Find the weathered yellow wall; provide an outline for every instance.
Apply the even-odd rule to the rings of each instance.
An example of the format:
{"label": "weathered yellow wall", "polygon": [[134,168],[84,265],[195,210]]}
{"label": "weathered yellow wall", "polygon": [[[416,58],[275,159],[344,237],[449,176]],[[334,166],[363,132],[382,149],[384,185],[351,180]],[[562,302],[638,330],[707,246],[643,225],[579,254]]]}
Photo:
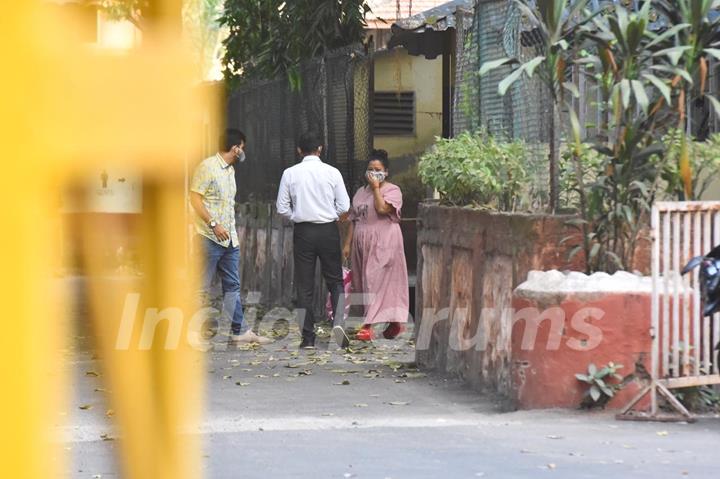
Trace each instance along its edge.
{"label": "weathered yellow wall", "polygon": [[404,49],[397,49],[376,58],[375,63],[375,91],[414,91],[416,99],[416,130],[414,135],[408,136],[374,136],[374,147],[387,150],[391,157],[423,152],[427,147],[435,142],[435,137],[442,135],[442,59],[427,60],[423,57],[415,57],[408,55]]}

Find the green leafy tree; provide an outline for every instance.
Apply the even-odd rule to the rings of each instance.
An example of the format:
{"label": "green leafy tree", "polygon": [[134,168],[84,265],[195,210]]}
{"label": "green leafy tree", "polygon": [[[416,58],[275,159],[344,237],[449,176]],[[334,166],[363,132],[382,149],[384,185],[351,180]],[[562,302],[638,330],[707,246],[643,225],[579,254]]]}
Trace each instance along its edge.
{"label": "green leafy tree", "polygon": [[361,42],[366,24],[365,18],[370,9],[365,0],[230,0],[225,1],[225,10],[219,22],[230,31],[224,42],[225,52],[223,59],[224,75],[230,85],[235,86],[245,80],[274,78],[286,74],[292,85],[297,86],[299,82],[298,66],[302,60],[322,55],[330,50]]}
{"label": "green leafy tree", "polygon": [[221,32],[220,18],[222,14],[223,0],[185,0],[183,11],[183,24],[184,36],[190,40],[194,49],[199,78],[206,78],[213,67],[218,56]]}
{"label": "green leafy tree", "polygon": [[[720,59],[720,17],[710,18],[711,11],[719,6],[717,0],[654,0],[653,4],[660,14],[667,18],[673,26],[670,31],[665,33],[664,49],[662,53],[668,56],[673,64],[683,66],[694,81],[683,81],[679,83],[682,93],[681,99],[684,100],[679,126],[682,131],[683,125],[689,136],[693,123],[692,118],[685,119],[685,114],[690,115],[692,111],[691,104],[696,100],[707,101],[716,115],[720,116],[720,101],[706,90],[709,85],[709,67],[711,58]],[[693,190],[693,171],[688,147],[689,138],[681,138],[681,152],[678,165],[679,173],[683,186],[681,198],[690,199],[696,196]]]}
{"label": "green leafy tree", "polygon": [[[602,99],[601,109],[603,120],[592,146],[603,158],[601,171],[592,183],[580,183],[582,246],[577,247],[584,251],[588,272],[601,270],[610,272],[632,268],[638,241],[648,223],[650,208],[658,189],[663,168],[658,162],[665,159],[661,137],[678,116],[672,104],[678,93],[678,83],[684,78],[690,79],[688,72],[671,62],[665,51],[664,40],[672,35],[659,36],[650,29],[651,2],[646,2],[639,11],[629,12],[620,5],[595,18],[586,35],[592,42],[591,49],[595,54],[585,53],[582,58],[583,71],[594,83]],[[573,137],[576,144],[580,141],[580,125],[574,120],[572,124]],[[582,161],[577,161],[578,177],[583,176]]]}
{"label": "green leafy tree", "polygon": [[[518,0],[521,9],[542,34],[542,54],[522,64],[512,59],[504,59],[483,65],[483,72],[507,64],[519,65],[498,85],[501,95],[521,76],[539,74],[552,92],[557,115],[564,107],[569,113],[569,122],[560,120],[560,125],[568,128],[565,140],[572,146],[569,151],[575,174],[573,197],[578,199],[581,218],[575,223],[581,231],[582,240],[572,253],[584,252],[587,271],[612,271],[632,268],[638,240],[647,229],[650,207],[661,187],[663,176],[673,172],[680,178],[686,197],[692,197],[693,184],[689,142],[685,134],[681,136],[677,153],[670,155],[661,139],[675,125],[683,132],[687,124],[686,113],[690,98],[706,98],[714,108],[720,106],[715,98],[707,93],[709,58],[719,56],[718,45],[720,22],[709,18],[715,2],[708,0],[649,0],[640,4],[639,10],[630,11],[618,4],[590,13],[580,0]],[[565,101],[564,90],[577,97],[575,85],[563,83],[563,70],[571,63],[587,80],[589,98],[599,97],[600,124],[596,125],[597,135],[586,140],[598,157],[582,144],[581,127],[572,105]],[[667,168],[668,161],[677,161],[677,168]],[[662,29],[652,23],[662,17]],[[597,170],[589,174],[585,169],[590,165]]]}
{"label": "green leafy tree", "polygon": [[96,6],[101,11],[106,14],[109,19],[118,20],[127,20],[134,24],[139,29],[143,31],[146,27],[145,15],[150,7],[150,0],[87,0],[85,3]]}
{"label": "green leafy tree", "polygon": [[[191,42],[194,49],[195,61],[198,68],[198,77],[204,78],[210,70],[215,60],[219,45],[220,29],[219,19],[222,12],[223,0],[182,0],[182,21],[183,33]],[[85,4],[94,6],[110,20],[126,20],[131,22],[135,27],[144,32],[148,32],[149,26],[149,20],[155,13],[153,8],[158,2],[152,3],[148,0],[85,0]]]}

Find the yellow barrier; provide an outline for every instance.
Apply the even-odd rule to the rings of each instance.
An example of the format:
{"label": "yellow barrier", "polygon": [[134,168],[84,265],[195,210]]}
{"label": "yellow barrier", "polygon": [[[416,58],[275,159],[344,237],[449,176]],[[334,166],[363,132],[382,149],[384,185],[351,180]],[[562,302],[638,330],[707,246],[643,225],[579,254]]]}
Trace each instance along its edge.
{"label": "yellow barrier", "polygon": [[[47,15],[46,2],[25,0],[7,3],[1,20],[0,135],[5,171],[0,175],[3,231],[1,244],[3,329],[0,335],[0,360],[4,382],[0,411],[1,434],[0,463],[3,478],[62,478],[68,466],[60,431],[67,406],[69,374],[61,351],[68,347],[68,320],[63,302],[68,296],[53,278],[59,254],[58,199],[64,186],[106,165],[139,166],[144,177],[143,208],[140,230],[140,260],[144,274],[139,280],[118,279],[104,274],[99,246],[108,238],[90,220],[82,223],[82,253],[88,277],[91,314],[107,387],[119,432],[121,474],[131,478],[193,478],[201,476],[199,437],[195,432],[201,413],[203,357],[187,343],[187,326],[191,315],[193,286],[187,273],[184,189],[184,163],[187,152],[193,150],[188,129],[196,110],[191,101],[192,67],[173,27],[166,29],[163,19],[179,17],[180,0],[155,1],[156,31],[143,47],[124,54],[104,54],[76,40],[72,25]],[[166,349],[162,333],[147,352],[138,347],[144,308],[178,308],[183,314],[181,342],[177,348]],[[128,293],[140,292],[141,303],[128,350],[115,349],[124,304]]]}

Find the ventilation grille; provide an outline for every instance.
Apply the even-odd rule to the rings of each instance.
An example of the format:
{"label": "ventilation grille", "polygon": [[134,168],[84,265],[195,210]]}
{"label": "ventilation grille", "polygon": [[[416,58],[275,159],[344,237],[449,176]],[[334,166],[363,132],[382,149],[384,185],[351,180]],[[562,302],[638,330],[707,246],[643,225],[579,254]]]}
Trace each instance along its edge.
{"label": "ventilation grille", "polygon": [[374,92],[374,112],[373,125],[374,135],[379,136],[406,136],[415,134],[415,92]]}

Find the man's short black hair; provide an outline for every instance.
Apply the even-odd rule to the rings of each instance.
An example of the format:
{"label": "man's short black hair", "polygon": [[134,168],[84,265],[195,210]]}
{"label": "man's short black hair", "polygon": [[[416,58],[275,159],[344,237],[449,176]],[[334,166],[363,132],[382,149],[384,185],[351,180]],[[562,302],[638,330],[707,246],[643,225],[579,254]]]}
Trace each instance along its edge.
{"label": "man's short black hair", "polygon": [[246,136],[241,130],[232,128],[228,128],[221,136],[219,142],[223,152],[227,152],[231,150],[234,146],[238,145],[242,145],[246,144]]}
{"label": "man's short black hair", "polygon": [[309,131],[302,134],[298,140],[297,145],[300,150],[302,154],[309,154],[317,152],[323,145],[320,135],[313,131]]}

